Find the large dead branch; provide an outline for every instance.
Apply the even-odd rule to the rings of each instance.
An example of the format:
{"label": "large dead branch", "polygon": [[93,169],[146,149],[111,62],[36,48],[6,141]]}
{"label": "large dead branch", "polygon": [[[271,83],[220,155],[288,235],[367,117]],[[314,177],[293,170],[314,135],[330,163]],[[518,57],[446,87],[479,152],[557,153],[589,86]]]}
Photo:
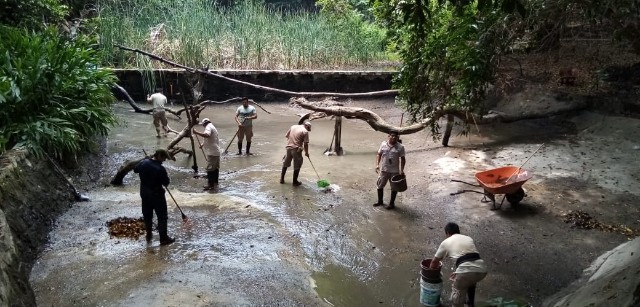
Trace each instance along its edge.
{"label": "large dead branch", "polygon": [[[153,112],[153,108],[145,109],[140,108],[130,96],[126,90],[122,87],[121,86],[116,84],[114,88],[121,92],[125,97],[127,102],[129,103],[136,113],[150,114]],[[178,112],[171,109],[164,107],[165,111],[176,116],[178,119],[182,119],[181,118]]]}
{"label": "large dead branch", "polygon": [[328,115],[339,116],[343,116],[349,118],[356,118],[367,122],[374,130],[389,133],[393,131],[398,132],[398,134],[410,134],[418,132],[430,126],[432,123],[449,114],[453,115],[462,121],[469,124],[508,123],[526,119],[542,118],[554,115],[561,114],[586,108],[586,103],[581,103],[569,104],[563,107],[556,108],[552,111],[541,111],[541,110],[518,114],[511,114],[495,111],[491,111],[485,115],[474,114],[453,109],[437,109],[421,121],[408,126],[395,126],[387,122],[374,112],[363,108],[339,106],[319,106],[309,102],[304,98],[298,97],[290,100],[305,109],[317,112],[322,112]]}
{"label": "large dead branch", "polygon": [[381,97],[390,96],[396,96],[399,92],[396,90],[389,90],[361,93],[343,93],[321,92],[296,92],[258,85],[248,82],[238,80],[214,73],[207,70],[193,68],[165,59],[161,57],[138,49],[130,48],[116,44],[114,46],[124,50],[131,51],[145,55],[151,58],[175,67],[181,68],[193,73],[202,74],[226,80],[231,82],[240,84],[268,92],[279,93],[293,97],[297,96],[308,97],[318,97],[331,96],[345,98],[349,97],[354,98]]}

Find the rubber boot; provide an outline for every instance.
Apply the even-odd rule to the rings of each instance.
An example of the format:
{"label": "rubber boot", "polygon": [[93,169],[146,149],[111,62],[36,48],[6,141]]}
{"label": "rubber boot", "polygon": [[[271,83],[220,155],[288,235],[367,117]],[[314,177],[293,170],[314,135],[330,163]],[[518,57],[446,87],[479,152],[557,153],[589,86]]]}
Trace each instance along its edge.
{"label": "rubber boot", "polygon": [[146,242],[149,243],[152,241],[153,234],[152,229],[152,227],[150,226],[145,225],[146,231]]}
{"label": "rubber boot", "polygon": [[298,182],[298,178],[300,171],[300,169],[296,170],[294,170],[293,175],[293,183],[291,183],[295,186],[298,186],[302,184],[299,180]]}
{"label": "rubber boot", "polygon": [[213,175],[213,179],[212,182],[214,186],[217,186],[219,183],[219,169],[216,169],[212,171]]}
{"label": "rubber boot", "polygon": [[158,229],[160,236],[160,245],[167,245],[172,243],[175,242],[175,239],[168,236],[167,231],[167,221],[162,221],[160,218],[158,221]]}
{"label": "rubber boot", "polygon": [[248,155],[254,155],[250,152],[251,142],[247,142],[246,146],[246,150],[245,154]]}
{"label": "rubber boot", "polygon": [[214,171],[207,171],[207,186],[204,187],[203,190],[211,190],[214,186],[214,179],[215,175]]}
{"label": "rubber boot", "polygon": [[219,169],[216,169],[212,171],[213,175],[211,187],[212,187],[211,190],[215,192],[218,192],[219,184]]}
{"label": "rubber boot", "polygon": [[238,142],[238,151],[237,155],[241,155],[242,153],[242,142]]}
{"label": "rubber boot", "polygon": [[467,293],[467,302],[466,304],[470,307],[474,307],[475,305],[474,303],[475,299],[476,285],[469,287]]}
{"label": "rubber boot", "polygon": [[394,209],[395,207],[395,200],[398,192],[392,190],[391,192],[391,196],[389,205],[384,208],[388,209]]}
{"label": "rubber boot", "polygon": [[281,184],[284,184],[285,182],[284,180],[286,172],[287,172],[287,167],[282,167],[280,181]]}
{"label": "rubber boot", "polygon": [[373,204],[374,207],[383,205],[383,189],[377,189],[377,195],[378,199],[376,203]]}

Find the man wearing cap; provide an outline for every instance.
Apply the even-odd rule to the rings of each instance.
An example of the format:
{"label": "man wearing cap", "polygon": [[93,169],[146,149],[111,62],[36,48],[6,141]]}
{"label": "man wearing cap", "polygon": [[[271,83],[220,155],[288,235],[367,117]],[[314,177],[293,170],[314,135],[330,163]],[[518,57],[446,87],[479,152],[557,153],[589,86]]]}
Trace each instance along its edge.
{"label": "man wearing cap", "polygon": [[164,107],[167,101],[167,97],[162,94],[162,89],[158,88],[154,94],[147,96],[147,102],[151,102],[153,105],[153,123],[155,127],[157,134],[157,138],[161,137],[160,130],[161,124],[164,132],[165,138],[170,130],[168,124]]}
{"label": "man wearing cap", "polygon": [[204,190],[210,190],[214,192],[218,191],[220,161],[220,143],[218,131],[208,118],[203,118],[200,123],[204,128],[204,132],[197,132],[194,126],[191,132],[204,138],[203,144],[200,144],[200,148],[203,148],[205,152],[207,161],[207,168],[206,166],[208,184],[204,188]]}
{"label": "man wearing cap", "polygon": [[[373,204],[374,207],[384,205],[383,200],[384,188],[393,176],[400,174],[400,175],[404,175],[404,169],[406,161],[405,156],[405,148],[399,141],[399,136],[397,132],[391,132],[388,136],[388,140],[382,142],[377,152],[375,166],[375,170],[378,175],[377,184],[377,202]],[[395,208],[395,201],[398,191],[392,190],[389,204],[384,208],[391,209]]]}
{"label": "man wearing cap", "polygon": [[167,229],[168,212],[167,211],[167,204],[165,196],[165,189],[170,182],[166,169],[161,164],[167,159],[173,159],[165,149],[158,149],[151,158],[146,158],[137,164],[134,169],[134,172],[139,174],[140,180],[140,194],[142,202],[142,210],[144,222],[146,230],[146,241],[149,243],[152,239],[152,230],[153,212],[155,211],[158,220],[157,227],[160,237],[160,244],[165,245],[173,243],[175,239],[168,236]]}
{"label": "man wearing cap", "polygon": [[257,118],[257,115],[255,107],[249,104],[249,99],[246,97],[242,97],[242,105],[237,108],[236,113],[235,120],[238,125],[237,135],[238,139],[238,151],[237,155],[242,155],[242,150],[243,140],[246,136],[246,148],[245,155],[253,155],[250,151],[251,145],[252,135],[253,137],[252,121]]}
{"label": "man wearing cap", "polygon": [[293,185],[298,186],[302,184],[298,179],[300,169],[303,163],[302,151],[304,150],[306,157],[309,157],[308,149],[309,137],[309,133],[311,130],[311,124],[309,121],[305,121],[303,125],[295,125],[291,126],[285,135],[287,139],[286,152],[283,162],[280,181],[281,184],[285,183],[284,178],[288,167],[291,167],[291,161],[293,160],[294,169],[293,178]]}

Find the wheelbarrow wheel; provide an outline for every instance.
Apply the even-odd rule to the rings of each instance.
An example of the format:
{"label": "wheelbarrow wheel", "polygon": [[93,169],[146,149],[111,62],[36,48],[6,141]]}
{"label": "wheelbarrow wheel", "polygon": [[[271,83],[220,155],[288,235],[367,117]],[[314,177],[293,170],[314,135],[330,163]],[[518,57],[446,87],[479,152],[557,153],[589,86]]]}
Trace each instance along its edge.
{"label": "wheelbarrow wheel", "polygon": [[518,205],[525,195],[525,191],[521,188],[520,188],[515,192],[510,194],[506,194],[506,198],[510,203],[510,204],[514,206]]}

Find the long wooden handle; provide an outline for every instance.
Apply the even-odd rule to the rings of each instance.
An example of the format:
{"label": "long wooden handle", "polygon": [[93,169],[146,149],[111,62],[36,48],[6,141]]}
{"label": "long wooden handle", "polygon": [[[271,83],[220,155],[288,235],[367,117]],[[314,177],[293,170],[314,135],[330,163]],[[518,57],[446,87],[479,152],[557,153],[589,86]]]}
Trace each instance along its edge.
{"label": "long wooden handle", "polygon": [[229,142],[227,146],[224,151],[225,155],[228,151],[228,149],[235,139],[240,129],[239,127],[238,129],[232,138]]}
{"label": "long wooden handle", "polygon": [[522,167],[535,155],[538,151],[539,150],[544,146],[544,143],[542,143],[523,164],[519,167],[514,172],[505,182],[506,185],[509,181],[514,175],[518,174]]}

